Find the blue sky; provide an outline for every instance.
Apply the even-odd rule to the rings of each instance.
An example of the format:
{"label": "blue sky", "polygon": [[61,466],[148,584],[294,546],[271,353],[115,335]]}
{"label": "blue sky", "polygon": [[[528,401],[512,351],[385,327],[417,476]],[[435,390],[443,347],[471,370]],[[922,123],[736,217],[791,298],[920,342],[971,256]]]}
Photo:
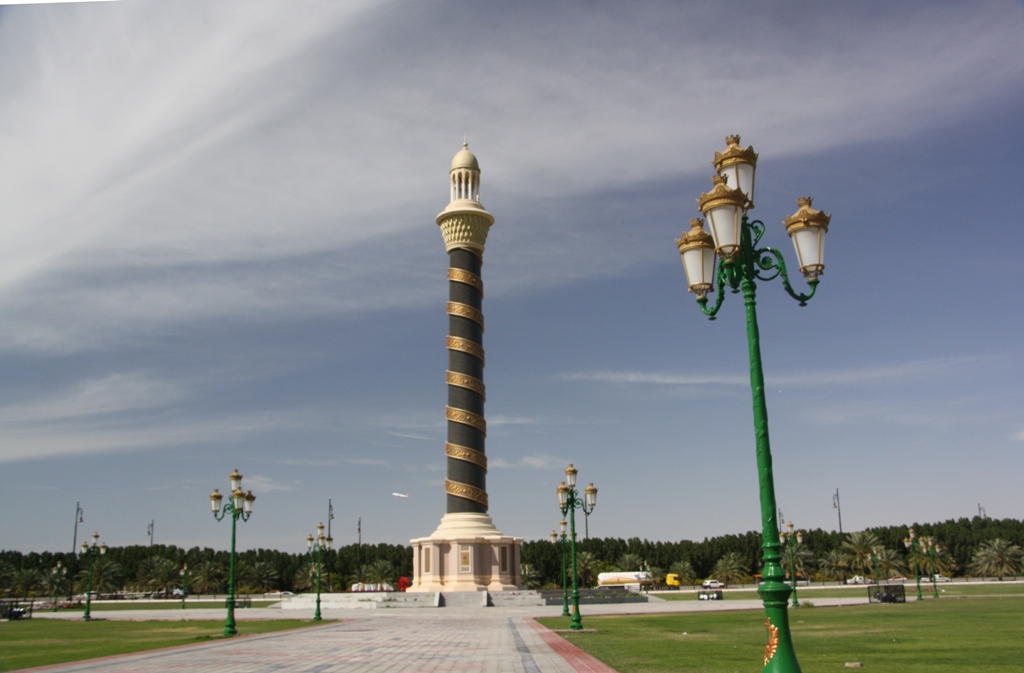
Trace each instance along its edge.
{"label": "blue sky", "polygon": [[569,461],[600,488],[593,535],[677,540],[757,530],[759,518],[743,304],[730,294],[717,321],[705,320],[688,292],[675,243],[710,183],[712,154],[735,132],[759,152],[756,216],[768,223],[764,241],[794,258],[781,222],[808,193],[832,217],[819,296],[802,309],[774,282],[760,285],[759,311],[779,506],[799,528],[837,528],[832,492],[841,489],[844,530],[964,516],[1022,517],[1019,480],[1024,446],[1021,254],[1024,239],[1014,195],[1024,175],[1024,6],[1018,2],[942,3],[607,3],[331,2],[326,0],[126,1],[0,7],[0,512],[0,549],[70,549],[76,500],[85,508],[84,533],[99,531],[108,545],[143,544],[152,519],[158,543],[227,547],[229,532],[210,517],[207,496],[236,467],[257,495],[256,514],[240,532],[240,546],[299,550],[333,498],[335,540],[354,543],[360,516],[364,541],[401,543],[433,531],[444,511],[446,255],[434,217],[448,202],[448,165],[466,133],[482,167],[482,202],[495,217],[484,260],[491,514],[503,533],[542,538],[558,523],[555,490]]}

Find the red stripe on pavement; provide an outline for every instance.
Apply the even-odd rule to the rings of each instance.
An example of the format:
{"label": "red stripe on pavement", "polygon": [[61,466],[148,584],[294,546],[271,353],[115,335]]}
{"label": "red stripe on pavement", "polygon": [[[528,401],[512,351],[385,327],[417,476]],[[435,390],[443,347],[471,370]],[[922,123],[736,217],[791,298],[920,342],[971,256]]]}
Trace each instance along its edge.
{"label": "red stripe on pavement", "polygon": [[545,627],[532,618],[525,618],[526,622],[532,627],[542,640],[558,654],[578,673],[617,673],[617,671]]}

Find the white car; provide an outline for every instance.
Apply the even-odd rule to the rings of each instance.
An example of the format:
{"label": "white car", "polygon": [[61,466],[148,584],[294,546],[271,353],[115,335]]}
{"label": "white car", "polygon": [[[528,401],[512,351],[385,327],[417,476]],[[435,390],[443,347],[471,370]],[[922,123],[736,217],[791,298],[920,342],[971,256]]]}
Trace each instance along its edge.
{"label": "white car", "polygon": [[[940,574],[934,574],[934,581],[938,583],[945,582],[952,582],[951,579]],[[922,576],[922,579],[927,579],[927,576]]]}
{"label": "white car", "polygon": [[850,585],[854,585],[873,584],[873,580],[866,578],[863,576],[855,576],[846,580],[846,584]]}
{"label": "white car", "polygon": [[705,580],[702,584],[702,589],[718,589],[725,588],[726,584],[714,579]]}

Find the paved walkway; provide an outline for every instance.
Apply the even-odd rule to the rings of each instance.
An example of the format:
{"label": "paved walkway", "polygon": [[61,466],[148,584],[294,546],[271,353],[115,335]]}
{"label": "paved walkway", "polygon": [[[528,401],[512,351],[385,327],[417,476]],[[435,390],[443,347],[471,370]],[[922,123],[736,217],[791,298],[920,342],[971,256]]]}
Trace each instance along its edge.
{"label": "paved walkway", "polygon": [[[348,621],[292,631],[274,633],[39,668],[29,670],[68,673],[203,673],[292,673],[611,673],[615,671],[534,622],[532,617],[561,615],[561,607],[531,607],[527,608],[422,608],[387,610],[333,610],[325,612],[324,619],[343,619]],[[761,607],[755,599],[715,602],[675,601],[583,607],[584,623],[588,615],[749,609]],[[224,619],[221,611],[197,609],[193,610],[145,610],[93,612],[95,617],[107,619]],[[246,620],[298,617],[275,609],[236,609],[239,631],[244,634]],[[866,599],[828,599],[815,602],[819,605],[865,603]],[[80,616],[67,613],[36,613],[41,618],[74,618]]]}

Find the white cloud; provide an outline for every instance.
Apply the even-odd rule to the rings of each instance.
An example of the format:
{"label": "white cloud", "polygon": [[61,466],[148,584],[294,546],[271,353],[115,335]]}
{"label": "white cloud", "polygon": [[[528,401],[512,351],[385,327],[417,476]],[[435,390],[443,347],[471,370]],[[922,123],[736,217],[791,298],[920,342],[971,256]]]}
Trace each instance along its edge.
{"label": "white cloud", "polygon": [[566,465],[564,460],[541,454],[533,454],[522,457],[515,461],[509,461],[499,457],[491,457],[488,461],[488,466],[492,468],[501,469],[528,468],[546,470]]}
{"label": "white cloud", "polygon": [[[919,379],[928,377],[955,374],[993,359],[989,357],[977,356],[973,357],[940,358],[885,365],[880,365],[844,370],[826,370],[802,373],[766,375],[766,385],[773,386],[811,387],[861,384],[885,381]],[[661,372],[609,371],[599,370],[590,372],[573,372],[556,375],[559,380],[619,384],[632,384],[678,386],[750,386],[750,375],[706,374],[688,374]]]}
{"label": "white cloud", "polygon": [[[601,6],[552,10],[477,7],[466,13],[410,2],[296,3],[284,0],[209,3],[180,0],[173,3],[118,3],[102,12],[89,7],[11,13],[0,26],[0,85],[8,94],[0,105],[0,198],[8,225],[0,255],[0,347],[63,352],[96,348],[141,332],[207,317],[291,316],[406,307],[435,297],[425,279],[439,254],[417,243],[437,236],[430,219],[446,200],[445,164],[467,129],[484,166],[484,201],[498,193],[516,227],[502,234],[511,262],[501,270],[507,288],[526,288],[553,280],[619,272],[647,253],[622,245],[620,233],[596,230],[587,222],[565,221],[557,233],[537,218],[520,217],[523,205],[707,171],[707,157],[726,132],[742,129],[763,153],[776,157],[828,151],[841,144],[882,139],[954,120],[1008,90],[1019,89],[1024,68],[1024,8],[1009,2],[940,7],[891,7],[883,18],[873,10],[800,10],[799,21],[754,8],[746,18],[764,38],[739,41],[727,55],[709,46],[714,37],[694,25],[720,25],[731,10],[692,3],[648,6],[625,17]],[[576,245],[586,262],[549,263],[560,245]],[[460,50],[434,38],[441,28],[458,31]],[[379,260],[396,258],[384,272]],[[500,22],[486,12],[505,12]]]}

